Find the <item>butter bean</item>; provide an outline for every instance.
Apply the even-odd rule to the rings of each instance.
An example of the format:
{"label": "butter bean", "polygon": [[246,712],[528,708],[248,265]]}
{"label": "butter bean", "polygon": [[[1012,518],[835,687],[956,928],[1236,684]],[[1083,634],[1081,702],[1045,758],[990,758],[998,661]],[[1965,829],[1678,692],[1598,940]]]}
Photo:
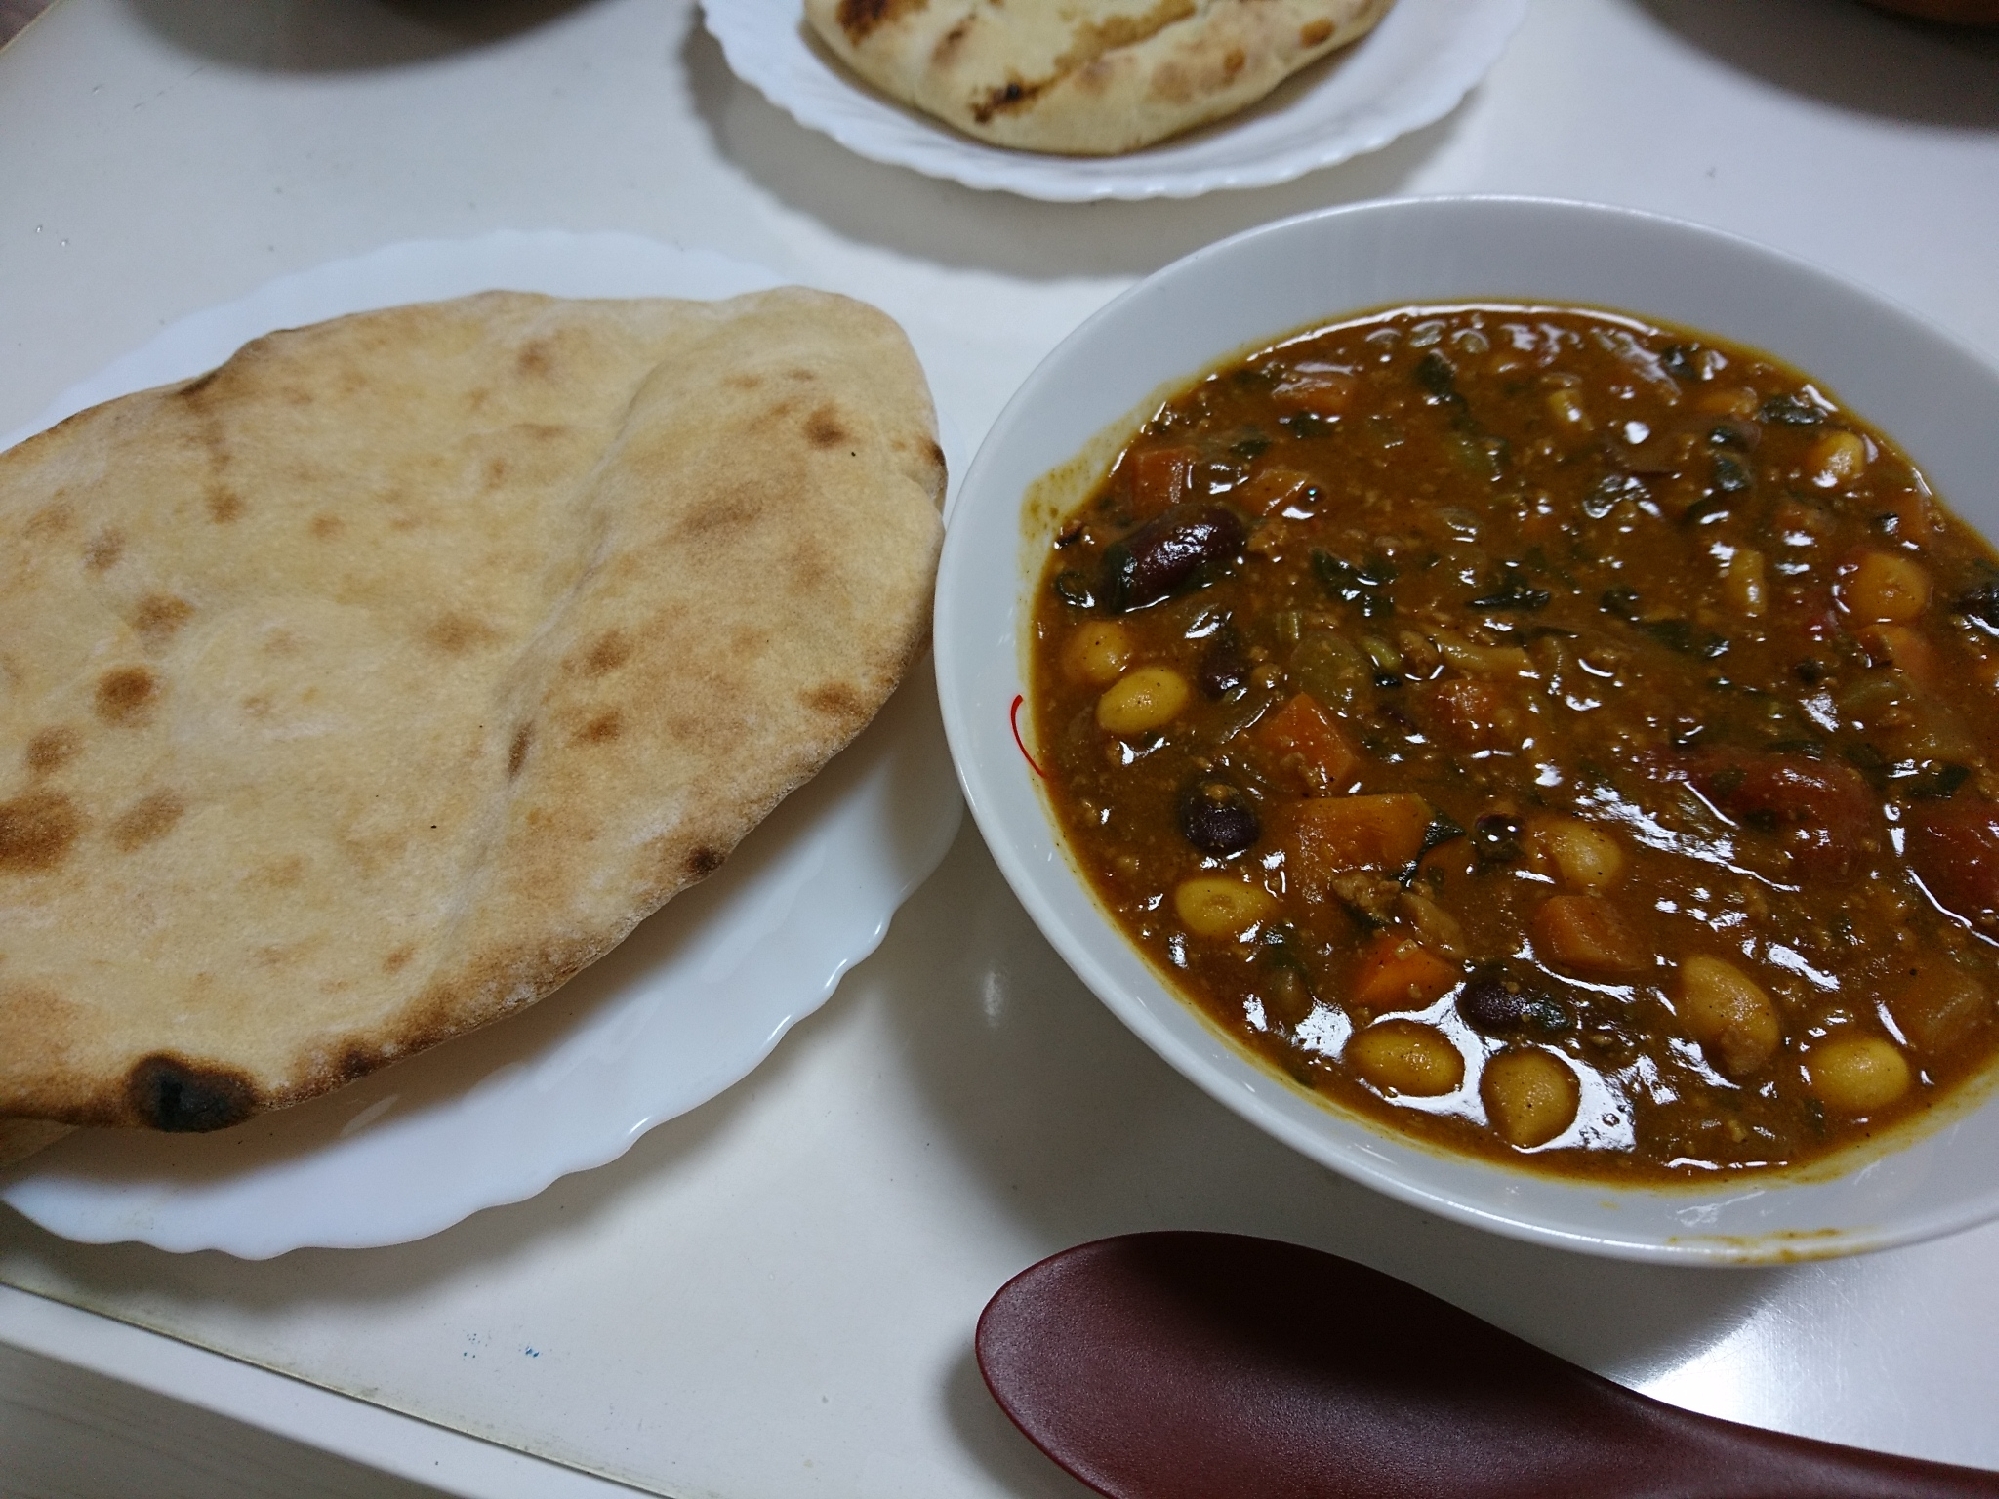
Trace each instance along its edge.
{"label": "butter bean", "polygon": [[1192,688],[1184,676],[1166,667],[1142,667],[1127,673],[1099,697],[1095,717],[1101,729],[1121,737],[1130,737],[1162,728],[1180,715],[1192,699]]}
{"label": "butter bean", "polygon": [[1839,488],[1853,483],[1865,473],[1869,461],[1866,441],[1854,432],[1836,429],[1827,432],[1813,443],[1807,454],[1806,467],[1811,482],[1819,488]]}
{"label": "butter bean", "polygon": [[1191,935],[1208,940],[1242,937],[1275,912],[1276,900],[1264,889],[1231,875],[1209,874],[1193,876],[1180,882],[1173,891],[1174,910]]}
{"label": "butter bean", "polygon": [[1383,1091],[1428,1098],[1451,1092],[1463,1082],[1464,1059],[1443,1033],[1431,1026],[1408,1020],[1392,1019],[1379,1022],[1359,1032],[1349,1042],[1344,1057],[1356,1073]]}
{"label": "butter bean", "polygon": [[1820,1043],[1806,1056],[1805,1065],[1812,1093],[1832,1111],[1849,1115],[1865,1115],[1896,1101],[1909,1087],[1913,1078],[1906,1060],[1892,1043],[1880,1037],[1863,1036],[1839,1038]]}
{"label": "butter bean", "polygon": [[1117,621],[1091,621],[1077,628],[1063,647],[1062,660],[1065,672],[1076,681],[1101,688],[1116,682],[1129,667],[1135,649],[1130,630]]}
{"label": "butter bean", "polygon": [[1488,1060],[1479,1086],[1491,1128],[1504,1140],[1520,1148],[1533,1148],[1556,1138],[1573,1123],[1580,1104],[1580,1085],[1574,1073],[1549,1051],[1532,1047],[1513,1047],[1499,1053]]}
{"label": "butter bean", "polygon": [[1775,1052],[1782,1038],[1781,1020],[1770,995],[1745,972],[1723,959],[1694,955],[1680,965],[1680,1015],[1690,1037],[1700,1044],[1705,1055],[1725,1076],[1739,1077],[1760,1069]]}
{"label": "butter bean", "polygon": [[1849,613],[1865,620],[1886,623],[1905,623],[1920,616],[1928,604],[1933,586],[1926,569],[1913,558],[1897,553],[1870,550],[1859,557],[1852,572],[1841,582],[1840,601]]}

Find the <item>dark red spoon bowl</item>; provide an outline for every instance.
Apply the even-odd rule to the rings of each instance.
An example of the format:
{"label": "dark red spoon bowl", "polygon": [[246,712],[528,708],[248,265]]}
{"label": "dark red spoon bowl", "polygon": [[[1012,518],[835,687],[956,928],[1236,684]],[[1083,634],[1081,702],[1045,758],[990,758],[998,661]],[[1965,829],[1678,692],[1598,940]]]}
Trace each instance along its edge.
{"label": "dark red spoon bowl", "polygon": [[1045,1259],[1005,1285],[982,1313],[975,1342],[979,1366],[997,1402],[1035,1445],[1084,1484],[1113,1499],[1731,1499],[1999,1499],[1999,1474],[1903,1458],[1758,1430],[1665,1405],[1571,1364],[1420,1290],[1357,1264],[1301,1246],[1231,1235],[1162,1231],[1095,1241]]}

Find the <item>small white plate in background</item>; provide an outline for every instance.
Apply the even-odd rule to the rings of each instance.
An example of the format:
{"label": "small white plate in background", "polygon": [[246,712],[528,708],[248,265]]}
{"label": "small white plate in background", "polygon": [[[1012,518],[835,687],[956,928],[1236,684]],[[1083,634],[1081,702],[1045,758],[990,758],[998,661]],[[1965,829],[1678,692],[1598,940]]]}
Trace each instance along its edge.
{"label": "small white plate in background", "polygon": [[821,132],[863,157],[971,186],[1057,202],[1191,197],[1217,190],[1274,185],[1374,150],[1447,114],[1489,70],[1525,16],[1526,0],[1399,0],[1377,26],[1359,41],[1304,69],[1259,103],[1187,134],[1141,150],[1110,157],[1072,157],[1008,149],[975,140],[888,98],[845,68],[810,32],[799,0],[701,0],[706,20],[734,73],[805,127]]}

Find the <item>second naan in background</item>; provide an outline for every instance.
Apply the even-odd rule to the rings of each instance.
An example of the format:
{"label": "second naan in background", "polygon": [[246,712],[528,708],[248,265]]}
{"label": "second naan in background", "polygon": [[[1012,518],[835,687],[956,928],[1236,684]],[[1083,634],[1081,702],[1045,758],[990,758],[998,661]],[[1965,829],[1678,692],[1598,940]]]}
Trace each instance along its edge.
{"label": "second naan in background", "polygon": [[980,139],[1008,147],[1069,155],[1110,155],[1137,149],[1246,107],[1267,95],[1288,75],[1367,33],[1390,7],[1387,0],[1006,0],[804,0],[812,28],[843,61],[880,89]]}

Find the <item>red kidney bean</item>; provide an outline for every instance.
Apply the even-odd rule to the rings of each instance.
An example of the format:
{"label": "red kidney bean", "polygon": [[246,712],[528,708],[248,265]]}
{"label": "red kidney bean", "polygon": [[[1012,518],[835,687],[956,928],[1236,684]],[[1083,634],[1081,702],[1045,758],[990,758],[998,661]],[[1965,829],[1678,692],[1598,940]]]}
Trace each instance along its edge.
{"label": "red kidney bean", "polygon": [[1566,1005],[1507,974],[1502,968],[1489,966],[1480,968],[1464,985],[1455,1003],[1465,1023],[1484,1034],[1507,1037],[1530,1033],[1554,1034],[1568,1029],[1572,1022]]}
{"label": "red kidney bean", "polygon": [[1940,906],[1991,933],[1999,936],[1999,806],[1987,803],[1954,800],[1911,807],[1906,817],[1907,837],[1905,852],[1912,868]]}
{"label": "red kidney bean", "polygon": [[1260,833],[1260,823],[1253,805],[1244,791],[1224,779],[1210,776],[1194,783],[1183,797],[1180,810],[1182,830],[1195,847],[1209,854],[1226,855],[1241,852],[1255,843]]}
{"label": "red kidney bean", "polygon": [[1839,876],[1849,873],[1855,855],[1878,819],[1878,805],[1863,776],[1842,762],[1815,760],[1799,754],[1718,750],[1695,755],[1687,764],[1688,780],[1707,800],[1732,821],[1754,830],[1777,833],[1801,874]]}
{"label": "red kidney bean", "polygon": [[1223,626],[1209,641],[1201,656],[1197,673],[1197,679],[1203,693],[1211,699],[1218,699],[1240,687],[1247,681],[1250,665],[1239,637],[1231,627]]}
{"label": "red kidney bean", "polygon": [[1173,507],[1105,550],[1099,599],[1113,612],[1123,612],[1155,603],[1199,582],[1203,574],[1222,570],[1237,561],[1247,535],[1243,523],[1233,510],[1218,504],[1180,504]]}

